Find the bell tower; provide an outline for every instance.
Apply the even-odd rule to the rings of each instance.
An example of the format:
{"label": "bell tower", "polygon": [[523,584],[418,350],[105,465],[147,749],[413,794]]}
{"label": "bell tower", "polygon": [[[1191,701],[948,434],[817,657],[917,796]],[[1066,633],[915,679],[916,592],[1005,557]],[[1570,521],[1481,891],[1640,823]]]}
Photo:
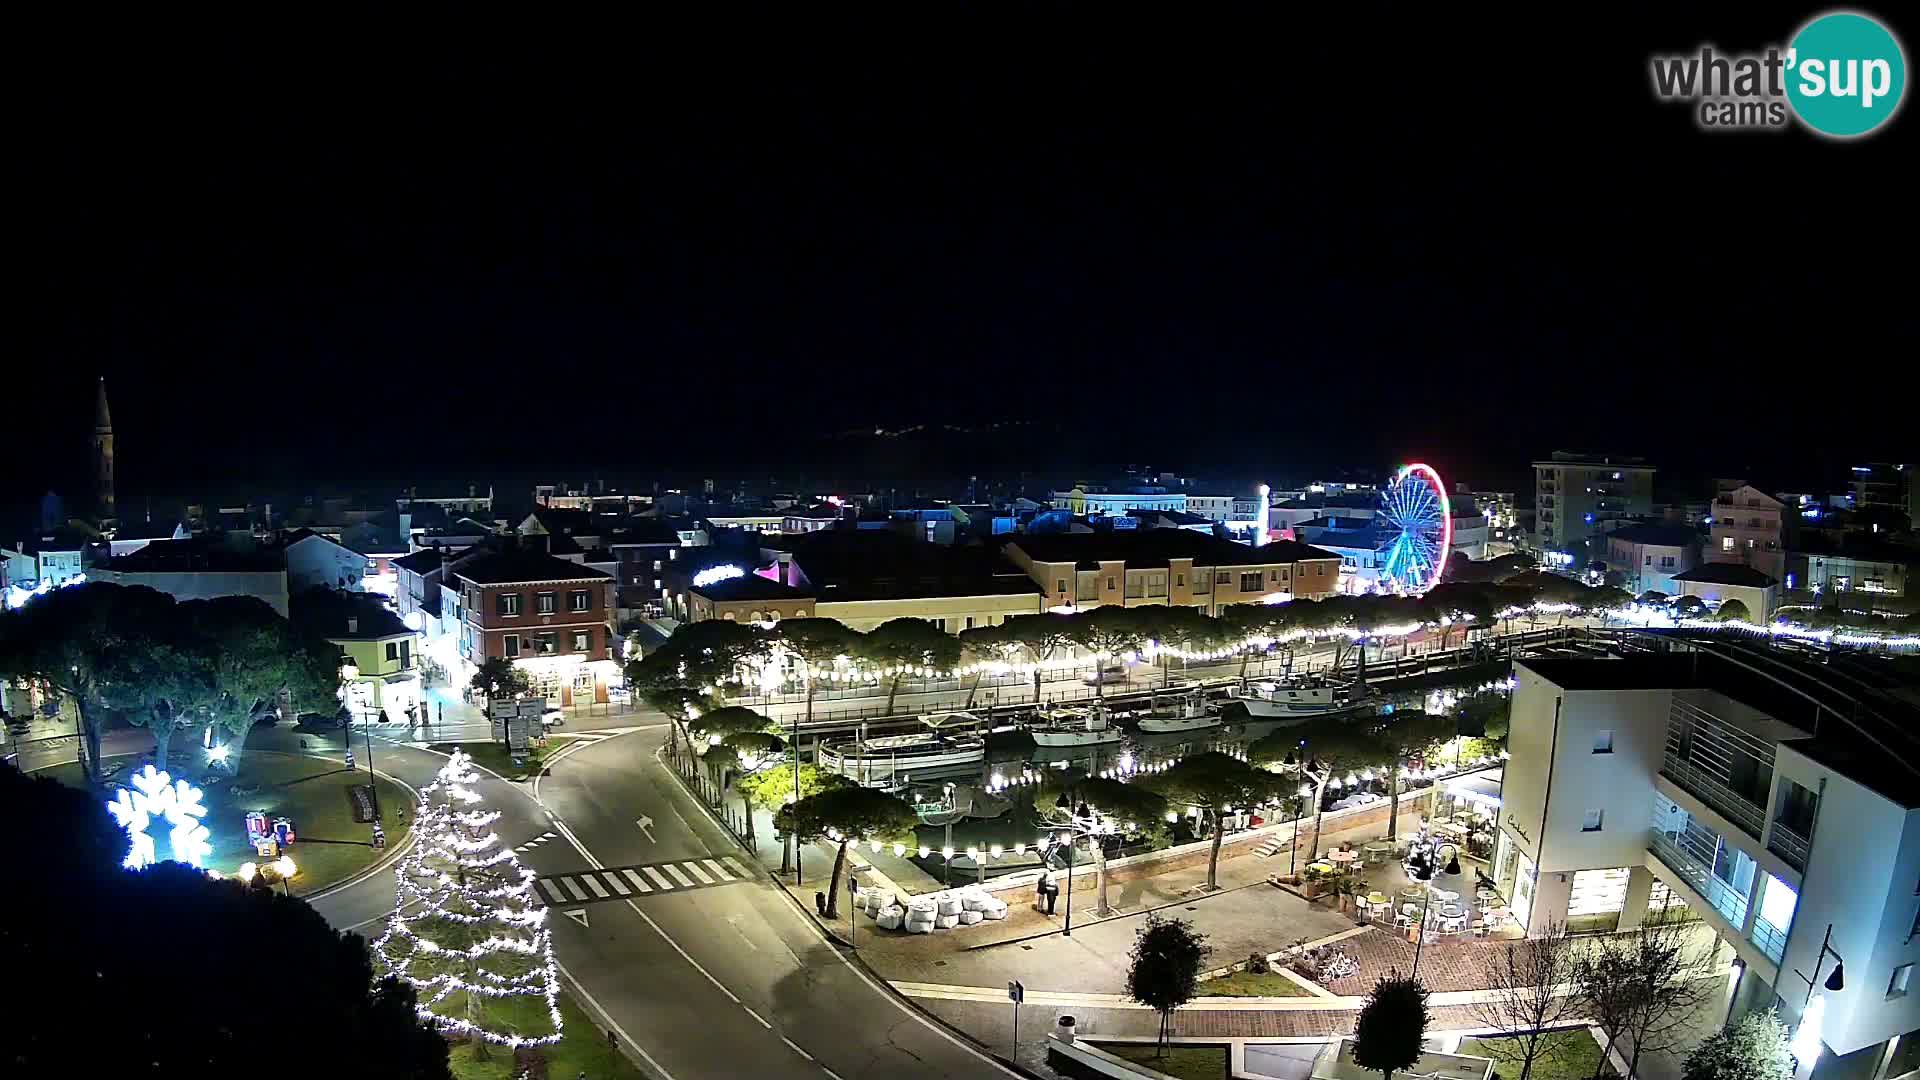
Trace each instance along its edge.
{"label": "bell tower", "polygon": [[95,511],[103,521],[116,517],[114,473],[114,438],[104,378],[98,381],[95,423],[92,441]]}

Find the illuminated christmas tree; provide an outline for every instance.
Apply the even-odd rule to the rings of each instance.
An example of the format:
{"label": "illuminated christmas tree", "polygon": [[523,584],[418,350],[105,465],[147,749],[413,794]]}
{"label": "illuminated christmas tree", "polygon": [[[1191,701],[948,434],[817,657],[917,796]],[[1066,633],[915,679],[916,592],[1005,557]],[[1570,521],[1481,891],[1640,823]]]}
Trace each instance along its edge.
{"label": "illuminated christmas tree", "polygon": [[419,1014],[443,1030],[469,1035],[478,1049],[490,1042],[513,1047],[551,1043],[559,1040],[562,1022],[556,999],[560,987],[544,908],[534,903],[535,876],[491,830],[501,813],[480,807],[481,798],[471,787],[479,779],[466,754],[456,750],[433,783],[423,790],[415,822],[416,844],[398,866],[396,907],[383,934],[372,946],[384,968],[417,988]]}

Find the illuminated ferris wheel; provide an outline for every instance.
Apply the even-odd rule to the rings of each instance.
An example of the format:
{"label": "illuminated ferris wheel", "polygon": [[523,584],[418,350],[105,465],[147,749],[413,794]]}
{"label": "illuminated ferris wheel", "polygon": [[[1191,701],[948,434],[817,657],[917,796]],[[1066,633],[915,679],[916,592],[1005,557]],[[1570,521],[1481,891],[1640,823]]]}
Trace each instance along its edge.
{"label": "illuminated ferris wheel", "polygon": [[1405,594],[1419,594],[1439,583],[1453,538],[1450,505],[1441,476],[1429,465],[1416,463],[1402,466],[1389,486],[1382,492],[1378,518],[1381,537],[1377,549],[1381,588]]}

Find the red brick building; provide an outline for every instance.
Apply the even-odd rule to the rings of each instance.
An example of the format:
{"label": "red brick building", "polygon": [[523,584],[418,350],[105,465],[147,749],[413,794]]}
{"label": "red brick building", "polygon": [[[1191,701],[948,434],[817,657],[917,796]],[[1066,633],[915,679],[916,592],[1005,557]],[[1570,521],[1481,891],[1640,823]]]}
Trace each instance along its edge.
{"label": "red brick building", "polygon": [[536,689],[557,705],[578,705],[607,702],[609,681],[617,672],[618,645],[612,620],[614,580],[605,572],[563,559],[528,545],[482,555],[453,569],[464,611],[459,648],[461,659],[476,667],[490,657],[504,657],[527,671]]}

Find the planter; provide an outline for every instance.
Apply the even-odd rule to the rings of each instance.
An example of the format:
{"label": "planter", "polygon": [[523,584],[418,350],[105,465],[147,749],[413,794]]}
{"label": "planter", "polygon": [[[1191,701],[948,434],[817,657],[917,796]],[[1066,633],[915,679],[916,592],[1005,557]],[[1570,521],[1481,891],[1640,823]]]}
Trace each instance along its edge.
{"label": "planter", "polygon": [[1057,1018],[1054,1033],[1060,1039],[1067,1042],[1071,1042],[1075,1039],[1076,1027],[1076,1018],[1069,1014],[1062,1014]]}

